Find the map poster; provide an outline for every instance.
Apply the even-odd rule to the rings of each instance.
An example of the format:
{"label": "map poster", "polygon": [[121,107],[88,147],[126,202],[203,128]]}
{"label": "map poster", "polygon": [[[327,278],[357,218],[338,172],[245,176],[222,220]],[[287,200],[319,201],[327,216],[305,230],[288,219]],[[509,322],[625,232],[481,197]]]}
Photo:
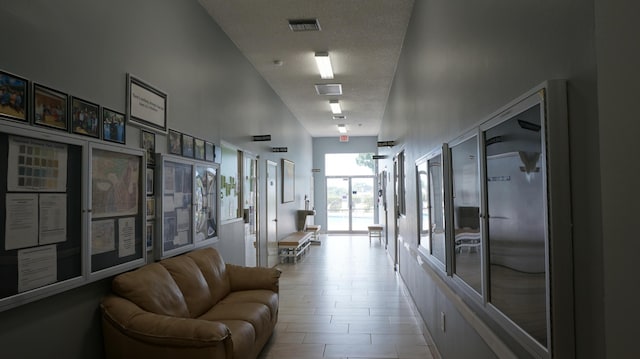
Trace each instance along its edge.
{"label": "map poster", "polygon": [[138,214],[139,208],[140,188],[139,184],[140,176],[140,157],[132,155],[96,149],[94,149],[92,156],[91,190],[92,194],[92,217],[96,218],[135,215]]}

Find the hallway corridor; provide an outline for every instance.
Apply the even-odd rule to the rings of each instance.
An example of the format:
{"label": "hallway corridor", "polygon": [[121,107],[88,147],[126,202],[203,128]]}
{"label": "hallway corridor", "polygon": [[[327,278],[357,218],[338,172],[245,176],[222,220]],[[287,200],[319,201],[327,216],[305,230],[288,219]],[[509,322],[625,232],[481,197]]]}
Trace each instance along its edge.
{"label": "hallway corridor", "polygon": [[421,320],[412,310],[400,279],[393,270],[392,263],[380,242],[375,240],[370,244],[367,236],[323,236],[321,246],[311,246],[309,252],[296,264],[285,263],[277,266],[282,272],[280,283],[280,306],[279,319],[273,336],[261,354],[261,359],[314,358],[433,358],[429,347],[422,334]]}

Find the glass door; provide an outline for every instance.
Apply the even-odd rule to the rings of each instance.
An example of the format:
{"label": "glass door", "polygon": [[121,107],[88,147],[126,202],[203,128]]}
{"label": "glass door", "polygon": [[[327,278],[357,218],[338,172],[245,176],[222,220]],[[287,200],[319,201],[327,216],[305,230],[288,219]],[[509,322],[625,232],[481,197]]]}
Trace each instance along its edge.
{"label": "glass door", "polygon": [[375,223],[374,216],[374,178],[370,176],[365,177],[327,177],[326,181],[327,185],[327,230],[334,232],[367,232],[367,226]]}

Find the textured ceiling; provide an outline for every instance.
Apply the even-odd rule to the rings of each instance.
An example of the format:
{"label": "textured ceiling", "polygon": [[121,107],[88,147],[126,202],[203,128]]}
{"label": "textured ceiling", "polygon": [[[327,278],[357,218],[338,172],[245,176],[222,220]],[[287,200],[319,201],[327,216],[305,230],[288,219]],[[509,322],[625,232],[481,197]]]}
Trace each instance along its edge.
{"label": "textured ceiling", "polygon": [[[202,5],[275,91],[290,110],[313,137],[325,137],[338,136],[337,124],[346,123],[349,136],[377,136],[413,5],[412,0],[200,0]],[[326,52],[330,54],[335,75],[334,80],[322,80],[315,65],[314,52]],[[317,18],[321,28],[318,32],[294,32],[289,29],[288,19]],[[317,95],[314,84],[342,83],[343,95],[339,96]],[[337,121],[332,119],[329,103],[333,98],[340,101],[346,120]],[[274,64],[278,59],[282,65]]]}

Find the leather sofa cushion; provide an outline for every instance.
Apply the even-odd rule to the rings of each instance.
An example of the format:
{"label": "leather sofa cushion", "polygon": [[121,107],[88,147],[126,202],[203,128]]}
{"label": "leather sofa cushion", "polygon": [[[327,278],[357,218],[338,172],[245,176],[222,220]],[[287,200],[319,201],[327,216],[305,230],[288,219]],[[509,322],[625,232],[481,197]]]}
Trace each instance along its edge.
{"label": "leather sofa cushion", "polygon": [[129,300],[148,312],[175,317],[189,317],[189,312],[183,295],[178,286],[167,270],[161,265],[157,263],[153,263],[130,272],[124,273],[115,277],[112,283],[112,290],[117,294]]}
{"label": "leather sofa cushion", "polygon": [[210,309],[212,301],[211,292],[202,272],[196,264],[190,257],[184,256],[180,256],[168,259],[160,262],[169,272],[182,292],[190,314],[190,317],[194,318],[199,316]]}
{"label": "leather sofa cushion", "polygon": [[219,253],[214,248],[204,248],[185,254],[195,262],[202,272],[204,277],[208,284],[212,300],[211,305],[213,305],[229,294],[230,290],[230,285],[225,263]]}
{"label": "leather sofa cushion", "polygon": [[[256,355],[256,350],[260,348],[255,348],[256,334],[254,327],[248,322],[240,320],[220,320],[220,322],[226,325],[231,333],[233,352],[233,359],[239,359],[254,358]],[[188,358],[185,355],[184,358]]]}
{"label": "leather sofa cushion", "polygon": [[[220,302],[206,313],[199,317],[199,319],[214,321],[237,320],[246,321],[252,325],[256,333],[263,333],[270,332],[270,329],[273,325],[271,321],[271,317],[269,308],[263,304],[259,303],[224,303]],[[232,339],[235,344],[235,339],[232,331]]]}
{"label": "leather sofa cushion", "polygon": [[242,303],[260,303],[266,305],[269,309],[272,320],[276,318],[279,305],[278,294],[275,293],[269,290],[244,290],[246,291],[232,292],[220,302],[221,304]]}

